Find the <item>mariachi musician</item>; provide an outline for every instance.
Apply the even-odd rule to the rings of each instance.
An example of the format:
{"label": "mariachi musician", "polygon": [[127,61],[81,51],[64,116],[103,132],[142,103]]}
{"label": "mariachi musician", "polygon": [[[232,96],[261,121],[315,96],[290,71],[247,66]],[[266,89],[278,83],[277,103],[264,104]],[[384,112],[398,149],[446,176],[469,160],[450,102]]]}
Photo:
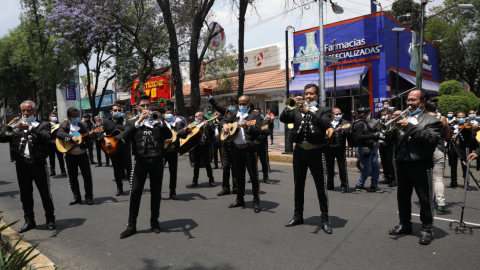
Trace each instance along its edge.
{"label": "mariachi musician", "polygon": [[[328,234],[332,234],[328,211],[328,197],[326,188],[325,169],[325,158],[323,146],[325,143],[325,137],[326,131],[330,124],[332,111],[327,107],[318,106],[317,100],[319,99],[320,95],[318,86],[314,84],[309,84],[305,86],[305,94],[306,103],[302,104],[298,104],[298,109],[291,110],[287,107],[280,115],[280,121],[286,124],[291,123],[295,124],[292,130],[293,140],[296,144],[293,155],[294,181],[295,188],[294,193],[295,207],[293,219],[284,225],[287,227],[303,224],[304,196],[305,182],[307,175],[307,170],[310,169],[314,180],[320,205],[321,215],[321,228]],[[298,102],[302,97],[297,97],[294,99]]]}
{"label": "mariachi musician", "polygon": [[[47,166],[46,159],[48,155],[48,144],[50,140],[51,126],[49,122],[43,122],[35,119],[34,115],[37,109],[36,104],[32,101],[26,100],[20,104],[22,119],[17,118],[13,119],[8,125],[3,127],[0,137],[0,143],[10,143],[10,154],[15,163],[20,193],[20,198],[24,212],[25,224],[18,231],[20,234],[26,232],[36,227],[34,214],[33,183],[34,182],[40,194],[45,212],[47,226],[50,231],[56,228],[53,202],[50,190],[50,179],[47,172]],[[7,132],[8,126],[13,128]]]}
{"label": "mariachi musician", "polygon": [[166,125],[171,131],[176,132],[176,139],[172,144],[172,139],[165,140],[165,145],[166,147],[164,155],[164,167],[167,163],[169,164],[170,182],[169,186],[170,190],[170,199],[174,200],[178,200],[176,193],[177,180],[178,162],[178,150],[180,145],[179,138],[185,139],[186,137],[185,131],[182,127],[182,123],[177,122],[175,117],[171,108],[167,108],[165,112],[165,121]]}
{"label": "mariachi musician", "polygon": [[[86,202],[89,206],[93,204],[93,185],[92,176],[89,159],[87,152],[87,146],[84,139],[80,144],[65,154],[65,158],[70,186],[74,197],[70,204],[71,205],[82,203],[78,177],[78,169],[79,167],[84,181],[85,197]],[[80,121],[79,110],[74,107],[72,107],[67,110],[68,121],[61,123],[57,133],[57,138],[64,141],[78,144],[80,138],[70,135],[75,132],[82,134],[88,133],[87,123]],[[95,136],[93,133],[91,136]]]}
{"label": "mariachi musician", "polygon": [[[197,146],[193,149],[194,159],[194,173],[193,180],[191,186],[192,187],[198,186],[199,172],[201,164],[201,160],[203,159],[209,180],[209,184],[212,188],[216,186],[214,179],[210,162],[210,144],[212,143],[214,134],[214,130],[212,125],[208,122],[200,128],[203,130],[203,134]],[[195,121],[197,125],[201,124],[206,120],[202,111],[195,114]]]}
{"label": "mariachi musician", "polygon": [[[263,182],[266,184],[270,184],[269,177],[270,167],[269,163],[268,150],[268,138],[270,134],[270,130],[273,123],[269,120],[263,120],[263,114],[260,115],[262,120],[261,124],[262,128],[261,129],[261,133],[258,137],[256,141],[256,150],[260,160],[262,166],[263,178]],[[260,113],[261,113],[260,108],[255,108],[254,111]]]}
{"label": "mariachi musician", "polygon": [[[65,170],[65,165],[63,155],[57,148],[55,143],[56,133],[58,131],[53,131],[51,135],[55,138],[49,142],[48,147],[49,154],[50,170],[50,176],[54,176],[56,175],[55,168],[56,164],[55,163],[55,157],[56,155],[59,162],[59,163],[61,171],[61,175],[63,176],[67,176],[67,174]],[[51,112],[49,118],[52,129],[58,122],[58,118],[56,112]]]}
{"label": "mariachi musician", "polygon": [[[122,180],[125,169],[127,173],[126,178],[130,180],[130,176],[132,168],[132,164],[130,152],[130,143],[122,143],[117,145],[117,149],[113,154],[109,155],[110,160],[111,158],[114,173],[114,177],[116,182],[117,188],[116,196],[123,195],[123,184]],[[105,136],[111,135],[116,130],[123,132],[127,132],[127,128],[126,125],[127,121],[122,117],[121,108],[121,104],[113,104],[111,107],[111,113],[112,117],[101,122],[100,126],[103,127],[103,132],[97,132],[97,140],[100,142],[104,141],[106,147],[111,149],[112,145],[110,140]],[[99,160],[99,165],[101,165],[101,161]]]}
{"label": "mariachi musician", "polygon": [[[221,157],[223,171],[223,175],[222,190],[216,195],[221,196],[231,194],[237,194],[237,183],[235,174],[234,157],[234,144],[233,140],[228,142],[222,141],[220,149],[222,158]],[[228,107],[218,104],[212,96],[208,95],[207,99],[214,109],[224,115],[224,119],[219,124],[222,128],[225,123],[226,125],[225,119],[231,118],[233,114],[236,114],[237,110],[238,101],[236,97],[229,97],[228,102],[229,106]],[[230,190],[230,171],[232,176],[232,187]]]}
{"label": "mariachi musician", "polygon": [[[244,196],[245,194],[245,172],[248,171],[252,183],[252,187],[254,212],[257,213],[261,212],[260,193],[260,187],[258,177],[258,158],[255,145],[255,141],[261,133],[261,117],[260,113],[253,111],[250,107],[251,104],[249,96],[243,95],[238,99],[239,109],[237,113],[231,115],[229,119],[224,119],[225,123],[238,123],[237,127],[239,131],[233,140],[235,144],[234,150],[235,172],[238,185],[238,191],[236,201],[228,206],[230,208],[245,206]],[[229,130],[228,125],[224,123],[222,132],[227,134]],[[247,124],[246,121],[255,121],[255,124]]]}
{"label": "mariachi musician", "polygon": [[[385,181],[389,184],[389,187],[393,187],[397,186],[396,179],[394,164],[394,142],[382,140],[379,140],[379,152]],[[380,122],[384,124],[388,121],[390,115],[391,117],[391,111],[387,109],[380,110]]]}

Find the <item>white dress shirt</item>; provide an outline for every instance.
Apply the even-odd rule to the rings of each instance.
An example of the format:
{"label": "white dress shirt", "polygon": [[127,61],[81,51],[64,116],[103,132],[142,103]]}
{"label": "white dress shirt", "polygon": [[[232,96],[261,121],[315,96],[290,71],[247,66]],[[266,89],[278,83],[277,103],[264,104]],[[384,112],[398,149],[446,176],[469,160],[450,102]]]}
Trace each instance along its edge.
{"label": "white dress shirt", "polygon": [[414,125],[418,125],[418,117],[422,114],[426,112],[423,111],[415,115],[411,116],[409,116],[411,115],[407,116],[407,120]]}
{"label": "white dress shirt", "polygon": [[336,127],[339,123],[339,121],[335,120],[334,119],[331,123],[333,128],[337,128]]}
{"label": "white dress shirt", "polygon": [[[252,142],[248,140],[245,137],[245,133],[243,128],[244,127],[240,128],[238,133],[234,141],[235,144],[240,145],[250,143]],[[237,117],[239,117],[239,119],[238,123],[241,124],[244,122],[245,118],[249,117],[248,116],[248,113],[243,113],[239,111],[237,113]]]}
{"label": "white dress shirt", "polygon": [[[79,126],[72,123],[70,125],[70,130],[69,134],[72,134],[73,132],[77,132],[81,129],[80,128]],[[81,151],[82,149],[81,150],[80,146],[76,146],[72,151]]]}
{"label": "white dress shirt", "polygon": [[[29,144],[28,139],[27,139],[25,148],[23,156],[26,158],[30,158],[29,148]],[[36,121],[33,122],[29,124],[31,126],[27,129],[29,130],[24,130],[25,133],[27,133],[27,131],[32,131],[30,130],[34,127],[36,127],[40,124]]]}
{"label": "white dress shirt", "polygon": [[[148,127],[153,128],[153,127],[150,121],[149,122],[149,117],[148,117],[145,119],[139,124],[137,120],[135,123],[135,128],[137,128],[137,129],[144,125]],[[162,127],[163,125],[163,121],[160,121],[159,123],[159,127]]]}

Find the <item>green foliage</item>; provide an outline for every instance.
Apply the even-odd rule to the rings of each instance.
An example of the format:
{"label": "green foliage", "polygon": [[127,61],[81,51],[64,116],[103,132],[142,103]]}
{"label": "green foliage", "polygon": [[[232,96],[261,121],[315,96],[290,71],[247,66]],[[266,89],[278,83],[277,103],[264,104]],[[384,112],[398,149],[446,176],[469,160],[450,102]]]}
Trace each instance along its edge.
{"label": "green foliage", "polygon": [[439,88],[439,94],[442,95],[461,95],[462,91],[464,91],[464,89],[461,83],[455,80],[448,80],[450,81],[446,81],[442,82]]}
{"label": "green foliage", "polygon": [[414,31],[419,32],[419,19],[421,15],[421,9],[420,4],[412,0],[401,0],[393,2],[391,10],[386,11],[388,14],[396,18],[399,16],[405,15],[410,12],[410,17],[404,17],[400,18],[401,22]]}
{"label": "green foliage", "polygon": [[439,88],[439,93],[440,93],[438,105],[438,110],[442,115],[446,115],[448,111],[452,111],[456,112],[461,111],[478,110],[480,104],[480,100],[476,97],[474,93],[464,90],[461,83],[454,80],[450,80],[442,83]]}

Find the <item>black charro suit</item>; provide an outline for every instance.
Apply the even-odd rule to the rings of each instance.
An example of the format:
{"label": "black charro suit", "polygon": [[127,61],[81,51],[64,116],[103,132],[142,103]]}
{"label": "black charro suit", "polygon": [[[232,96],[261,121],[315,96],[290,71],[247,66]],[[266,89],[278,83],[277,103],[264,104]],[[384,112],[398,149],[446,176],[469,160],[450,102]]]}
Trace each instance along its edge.
{"label": "black charro suit", "polygon": [[[286,124],[290,123],[294,123],[294,127],[291,131],[293,136],[293,141],[297,143],[294,150],[293,159],[294,180],[295,188],[295,202],[294,219],[303,221],[304,199],[304,192],[307,170],[310,169],[314,179],[321,212],[321,219],[322,225],[329,224],[328,205],[328,194],[326,188],[327,175],[325,156],[323,146],[326,143],[325,138],[326,130],[329,128],[331,120],[331,109],[326,107],[317,106],[315,112],[309,110],[305,115],[296,109],[292,110],[285,109],[280,116],[280,121]],[[299,145],[306,142],[319,148],[307,150]]]}
{"label": "black charro suit", "polygon": [[[344,131],[340,132],[334,132],[334,137],[331,143],[327,144],[325,151],[327,170],[328,174],[327,183],[327,187],[330,191],[334,189],[334,181],[335,159],[336,159],[338,164],[339,170],[339,174],[341,183],[341,187],[348,189],[349,186],[348,181],[348,175],[346,165],[346,135]],[[333,121],[329,124],[329,128],[337,128],[340,126],[348,125],[349,121],[342,119],[336,124],[338,125],[333,126]]]}
{"label": "black charro suit", "polygon": [[261,131],[263,132],[258,136],[256,148],[257,148],[257,153],[259,157],[261,165],[262,165],[262,170],[264,182],[268,183],[267,182],[268,178],[268,173],[270,169],[268,151],[268,138],[270,134],[271,129],[273,125],[272,121],[266,120],[262,120],[261,127],[267,126],[267,129]]}
{"label": "black charro suit", "polygon": [[[55,221],[54,208],[52,197],[50,190],[50,179],[48,175],[48,169],[46,161],[48,154],[48,146],[50,139],[51,124],[48,122],[36,121],[31,124],[32,128],[26,132],[22,131],[14,131],[11,136],[6,136],[2,133],[0,136],[0,143],[9,143],[10,147],[10,154],[15,163],[20,193],[20,197],[24,214],[25,222],[29,224],[35,224],[33,190],[33,182],[34,182],[40,194],[47,222]],[[26,158],[25,150],[28,146],[29,157]]]}
{"label": "black charro suit", "polygon": [[211,144],[213,141],[215,132],[211,123],[207,124],[200,128],[204,131],[203,132],[202,141],[193,149],[194,153],[194,173],[192,185],[194,186],[198,184],[200,165],[201,167],[201,160],[203,159],[205,167],[207,172],[207,176],[211,185],[214,185],[214,179],[211,166],[210,159],[210,152]]}
{"label": "black charro suit", "polygon": [[422,224],[422,231],[427,234],[433,236],[432,225],[433,227],[433,187],[432,171],[433,165],[433,154],[442,134],[443,127],[443,123],[435,117],[426,112],[422,112],[416,117],[418,124],[412,124],[416,122],[411,116],[407,117],[410,123],[406,127],[401,130],[397,129],[387,135],[387,140],[392,140],[395,144],[394,153],[395,157],[397,174],[397,185],[398,183],[397,195],[400,223],[403,226],[411,229],[411,196],[414,188],[416,192],[421,206],[420,217]]}
{"label": "black charro suit", "polygon": [[172,144],[166,151],[163,156],[164,158],[164,165],[169,164],[170,182],[169,187],[170,191],[170,195],[176,195],[177,178],[178,164],[178,150],[180,146],[179,138],[185,139],[186,137],[185,131],[180,123],[167,123],[167,127],[172,130],[176,132],[177,139]]}

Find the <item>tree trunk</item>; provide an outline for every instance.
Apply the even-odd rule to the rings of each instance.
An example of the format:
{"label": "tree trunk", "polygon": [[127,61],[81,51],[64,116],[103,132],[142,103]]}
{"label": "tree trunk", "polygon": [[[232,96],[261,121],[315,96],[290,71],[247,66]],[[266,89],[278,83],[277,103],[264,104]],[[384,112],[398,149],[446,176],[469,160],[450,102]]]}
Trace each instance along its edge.
{"label": "tree trunk", "polygon": [[238,55],[238,91],[237,93],[238,97],[242,96],[243,94],[245,77],[244,60],[244,42],[245,20],[245,15],[247,10],[248,4],[248,0],[240,0],[239,11],[239,31],[238,46],[239,50]]}
{"label": "tree trunk", "polygon": [[[197,112],[200,105],[201,98],[200,95],[200,89],[199,82],[200,84],[199,70],[200,66],[198,56],[198,46],[201,26],[202,22],[198,22],[198,17],[200,16],[195,16],[197,20],[192,22],[192,29],[191,36],[190,51],[189,55],[190,63],[189,67],[191,84],[190,101],[189,115],[193,115]],[[197,25],[200,24],[200,27]]]}

